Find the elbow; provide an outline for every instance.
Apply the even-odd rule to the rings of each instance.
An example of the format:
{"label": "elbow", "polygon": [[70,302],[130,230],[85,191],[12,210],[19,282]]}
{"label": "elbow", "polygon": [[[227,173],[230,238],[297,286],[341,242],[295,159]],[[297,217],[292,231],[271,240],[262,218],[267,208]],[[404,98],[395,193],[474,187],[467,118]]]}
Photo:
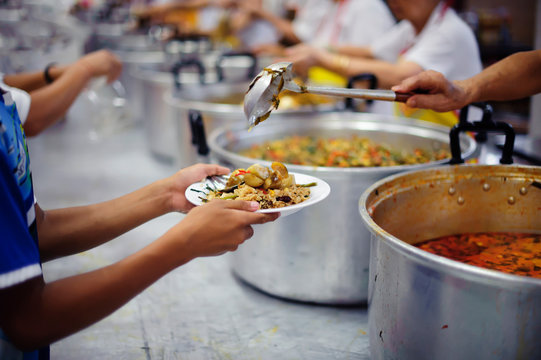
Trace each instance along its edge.
{"label": "elbow", "polygon": [[14,323],[7,326],[3,326],[2,329],[9,340],[18,350],[25,352],[29,352],[37,350],[48,345],[52,342],[42,336],[37,336],[35,329],[32,324],[22,323],[24,322],[15,320]]}
{"label": "elbow", "polygon": [[39,134],[44,129],[42,129],[33,122],[27,120],[24,124],[23,126],[25,134],[28,137],[33,137]]}
{"label": "elbow", "polygon": [[35,351],[48,345],[50,344],[46,343],[41,344],[33,342],[32,341],[28,339],[20,338],[9,337],[9,338],[13,344],[14,344],[17,349],[23,352],[30,352]]}
{"label": "elbow", "polygon": [[53,122],[49,120],[54,116],[43,113],[37,113],[31,108],[27,118],[23,125],[24,131],[26,136],[31,137],[36,136],[46,129],[47,127],[56,122],[56,118]]}

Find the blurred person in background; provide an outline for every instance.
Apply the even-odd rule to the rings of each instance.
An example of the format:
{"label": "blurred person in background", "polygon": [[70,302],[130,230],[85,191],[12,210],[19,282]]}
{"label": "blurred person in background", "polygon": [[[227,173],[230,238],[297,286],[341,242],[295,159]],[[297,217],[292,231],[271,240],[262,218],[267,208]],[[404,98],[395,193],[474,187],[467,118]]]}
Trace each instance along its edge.
{"label": "blurred person in background", "polygon": [[[473,32],[450,6],[450,1],[430,0],[388,0],[387,2],[394,15],[401,21],[390,30],[379,35],[369,46],[361,47],[344,46],[328,49],[304,44],[287,50],[284,60],[293,62],[295,71],[304,75],[312,66],[320,66],[346,77],[364,73],[373,73],[377,78],[379,88],[389,88],[408,77],[430,69],[439,71],[452,80],[461,80],[472,76],[482,71],[482,66],[478,46]],[[372,111],[422,119],[450,126],[457,122],[458,116],[456,112],[444,113],[437,113],[409,107],[404,104],[376,102]]]}
{"label": "blurred person in background", "polygon": [[[285,45],[293,45],[303,43],[321,47],[344,45],[367,45],[380,33],[390,28],[394,23],[394,19],[382,0],[305,0],[299,3],[287,3],[287,9],[296,8],[295,18],[291,20],[278,15],[250,1],[236,0],[238,9],[245,12],[254,18],[264,19],[273,25],[279,33]],[[272,47],[264,48],[259,50],[279,55],[283,54],[284,47],[276,44]]]}
{"label": "blurred person in background", "polygon": [[[287,16],[288,5],[288,0],[232,0],[230,4],[228,23],[228,29],[231,35],[237,39],[238,43],[238,47],[252,51],[256,51],[261,47],[273,45],[279,42],[280,38],[280,34],[274,25],[267,20],[254,15],[255,12],[268,12],[279,18]],[[251,11],[245,11],[246,6],[250,7]]]}
{"label": "blurred person in background", "polygon": [[150,4],[144,5],[134,2],[131,12],[135,16],[140,20],[146,20],[152,24],[172,24],[176,26],[178,34],[194,34],[209,35],[218,28],[224,14],[224,9],[229,8],[233,0],[159,0],[150,2]]}
{"label": "blurred person in background", "polygon": [[273,15],[281,18],[286,15],[287,4],[295,0],[181,0],[173,1],[169,0],[154,2],[147,6],[133,6],[133,13],[140,19],[149,18],[151,23],[175,23],[178,27],[178,33],[197,33],[212,36],[215,41],[229,44],[233,47],[247,49],[249,50],[264,44],[275,44],[279,39],[279,34],[275,27],[266,20],[255,17],[250,12],[242,10],[244,6],[261,11],[270,11]]}
{"label": "blurred person in background", "polygon": [[50,64],[43,71],[12,74],[0,74],[0,86],[10,92],[17,106],[18,112],[26,135],[35,136],[58,121],[63,117],[80,94],[88,85],[91,80],[100,77],[106,77],[109,84],[120,76],[122,65],[119,59],[107,50],[100,50],[84,56],[70,65],[62,65]]}

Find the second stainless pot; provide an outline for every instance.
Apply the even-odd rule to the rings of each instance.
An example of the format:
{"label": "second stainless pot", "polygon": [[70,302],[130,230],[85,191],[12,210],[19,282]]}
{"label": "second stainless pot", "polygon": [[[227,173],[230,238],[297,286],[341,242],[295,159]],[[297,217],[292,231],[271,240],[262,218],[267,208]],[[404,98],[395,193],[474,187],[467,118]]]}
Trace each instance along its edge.
{"label": "second stainless pot", "polygon": [[201,57],[184,56],[180,61],[173,63],[169,62],[141,65],[134,67],[130,73],[133,85],[132,89],[135,99],[141,108],[140,117],[144,122],[149,149],[154,156],[167,162],[176,162],[181,166],[186,166],[195,162],[195,157],[178,158],[179,154],[189,153],[190,141],[191,134],[187,118],[187,110],[182,106],[186,103],[183,99],[195,109],[205,112],[211,111],[212,105],[200,102],[193,105],[189,100],[195,96],[201,99],[208,97],[220,90],[221,96],[226,96],[232,91],[243,91],[248,85],[247,80],[257,66],[255,57],[250,54],[233,53],[221,54],[214,52]]}
{"label": "second stainless pot", "polygon": [[[287,164],[289,171],[316,176],[328,182],[331,187],[331,194],[322,202],[271,223],[258,226],[253,237],[232,254],[232,268],[241,279],[266,292],[284,298],[301,301],[329,304],[356,304],[366,301],[368,292],[368,271],[370,248],[370,236],[358,217],[358,198],[363,191],[378,179],[400,171],[430,167],[441,161],[417,165],[384,167],[348,168],[316,167]],[[390,145],[394,148],[411,151],[416,148],[435,149],[449,146],[448,128],[420,121],[359,113],[325,113],[283,117],[277,114],[248,133],[245,123],[229,125],[215,130],[208,141],[213,159],[232,168],[245,168],[256,162],[270,166],[270,162],[241,156],[237,152],[251,145],[282,138],[289,135],[310,135],[324,137],[349,137],[353,135],[367,137],[376,142]],[[463,156],[470,156],[476,147],[472,138],[464,137],[462,141]]]}
{"label": "second stainless pot", "polygon": [[538,338],[541,331],[541,279],[513,275],[469,265],[427,252],[411,245],[421,241],[454,234],[485,232],[512,232],[541,233],[541,188],[541,168],[522,166],[498,166],[462,165],[441,167],[399,174],[380,180],[365,191],[360,200],[359,207],[362,218],[372,233],[369,296],[369,323],[370,351],[373,359],[541,359],[541,343]]}

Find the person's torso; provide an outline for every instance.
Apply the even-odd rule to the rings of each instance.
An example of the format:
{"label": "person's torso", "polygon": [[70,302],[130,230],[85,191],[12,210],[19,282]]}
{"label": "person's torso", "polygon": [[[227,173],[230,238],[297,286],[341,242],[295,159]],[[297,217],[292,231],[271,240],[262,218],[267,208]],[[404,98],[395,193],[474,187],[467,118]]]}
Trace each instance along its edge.
{"label": "person's torso", "polygon": [[299,13],[299,17],[294,22],[294,28],[297,35],[302,41],[321,47],[332,45],[336,46],[341,45],[364,46],[369,44],[382,33],[391,28],[394,23],[393,18],[385,4],[379,0],[344,0],[336,2],[329,0],[309,0]]}
{"label": "person's torso", "polygon": [[[17,110],[10,93],[6,92],[0,95],[0,173],[3,191],[9,192],[1,197],[11,205],[2,208],[8,208],[15,213],[9,219],[16,218],[20,229],[27,228],[21,237],[13,236],[10,229],[3,229],[2,233],[7,236],[0,245],[0,251],[7,251],[7,249],[19,249],[15,253],[7,255],[9,260],[3,262],[0,275],[0,288],[11,286],[41,274],[41,266],[39,262],[38,242],[34,206],[34,198],[28,150],[22,126],[18,116]],[[15,347],[0,328],[0,359],[5,360],[43,360],[49,358],[49,347],[30,352],[23,352]],[[12,222],[8,224],[2,223],[2,226],[16,226]],[[2,214],[3,221],[9,214]],[[14,242],[11,246],[9,242]]]}

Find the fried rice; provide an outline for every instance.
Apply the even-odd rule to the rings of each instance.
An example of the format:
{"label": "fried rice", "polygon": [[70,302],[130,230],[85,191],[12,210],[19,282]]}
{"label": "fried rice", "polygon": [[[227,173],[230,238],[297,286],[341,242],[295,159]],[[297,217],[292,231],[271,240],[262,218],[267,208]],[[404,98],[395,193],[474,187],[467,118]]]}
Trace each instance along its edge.
{"label": "fried rice", "polygon": [[310,188],[296,185],[281,189],[269,189],[255,188],[245,184],[240,184],[233,192],[225,193],[222,191],[210,191],[207,196],[207,200],[211,200],[216,198],[223,199],[230,199],[252,201],[257,201],[260,205],[260,209],[280,208],[300,203],[310,198]]}

